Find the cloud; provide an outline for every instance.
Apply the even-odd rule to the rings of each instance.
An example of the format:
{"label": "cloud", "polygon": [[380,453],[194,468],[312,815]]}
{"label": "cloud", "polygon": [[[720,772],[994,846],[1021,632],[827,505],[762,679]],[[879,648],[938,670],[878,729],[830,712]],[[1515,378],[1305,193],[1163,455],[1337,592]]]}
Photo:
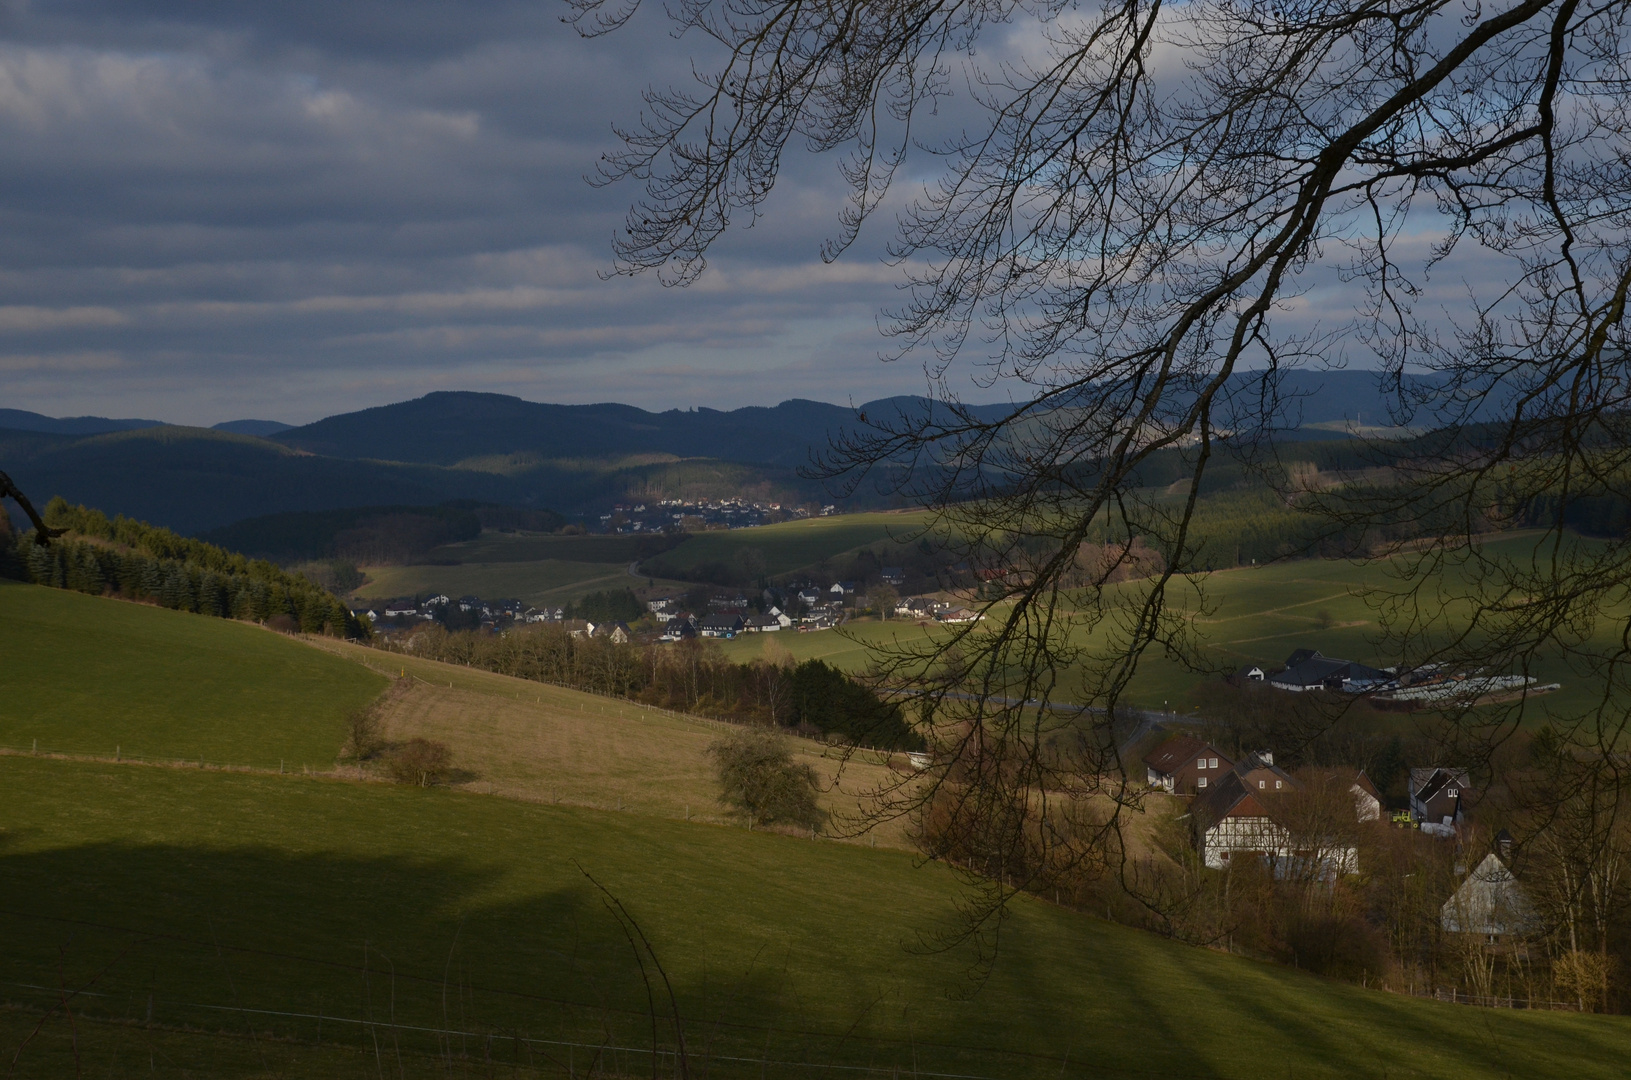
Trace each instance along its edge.
{"label": "cloud", "polygon": [[[0,389],[0,403],[59,414],[108,413],[204,423],[248,415],[299,421],[446,388],[503,389],[540,400],[731,406],[806,396],[840,401],[922,390],[926,380],[916,363],[881,364],[877,312],[899,302],[903,271],[879,258],[894,219],[887,209],[839,264],[819,262],[820,243],[834,233],[845,192],[833,156],[811,157],[790,146],[779,186],[753,228],[733,229],[710,254],[711,272],[689,290],[665,290],[652,278],[608,278],[610,243],[636,190],[592,187],[583,180],[614,142],[611,126],[637,118],[646,86],[686,85],[703,40],[673,39],[655,7],[618,33],[588,42],[560,23],[561,5],[530,0],[354,0],[119,0],[0,0]],[[1280,318],[1290,328],[1350,313],[1353,288],[1325,273]],[[918,120],[925,142],[975,129],[966,85],[953,80],[952,97]],[[1421,305],[1459,299],[1465,282],[1499,271],[1473,262],[1442,267]],[[1043,46],[1024,20],[994,37],[983,63],[1014,61]],[[890,197],[896,206],[940,164],[920,155]],[[1176,53],[1152,58],[1173,79]]]}
{"label": "cloud", "polygon": [[[135,413],[199,424],[247,414],[298,421],[446,387],[508,387],[545,400],[625,400],[644,405],[770,403],[797,392],[843,398],[854,379],[893,392],[920,388],[922,379],[878,364],[873,313],[891,298],[900,273],[867,255],[829,267],[816,258],[843,198],[833,162],[794,161],[767,219],[727,237],[712,257],[714,270],[691,290],[666,290],[650,279],[608,278],[611,239],[635,190],[593,188],[583,179],[613,142],[611,125],[636,118],[645,86],[686,82],[690,58],[659,19],[643,18],[623,33],[587,43],[559,22],[559,6],[533,2],[185,3],[181,1],[0,3],[0,297],[0,394],[6,405],[56,413]],[[831,353],[834,329],[848,335],[843,357]]]}

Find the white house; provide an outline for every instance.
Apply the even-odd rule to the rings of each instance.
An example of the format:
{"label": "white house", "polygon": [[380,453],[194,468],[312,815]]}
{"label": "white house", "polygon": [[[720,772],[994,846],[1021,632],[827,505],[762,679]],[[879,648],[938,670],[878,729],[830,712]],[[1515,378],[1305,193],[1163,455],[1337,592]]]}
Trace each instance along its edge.
{"label": "white house", "polygon": [[1357,846],[1338,838],[1296,837],[1274,814],[1275,797],[1249,786],[1239,772],[1232,772],[1194,800],[1192,813],[1198,850],[1208,868],[1223,869],[1243,856],[1266,859],[1277,876],[1311,868],[1323,878],[1358,872]]}
{"label": "white house", "polygon": [[1484,936],[1487,944],[1498,944],[1501,938],[1522,934],[1532,927],[1535,916],[1531,903],[1512,873],[1492,851],[1468,876],[1441,909],[1441,926],[1448,933]]}

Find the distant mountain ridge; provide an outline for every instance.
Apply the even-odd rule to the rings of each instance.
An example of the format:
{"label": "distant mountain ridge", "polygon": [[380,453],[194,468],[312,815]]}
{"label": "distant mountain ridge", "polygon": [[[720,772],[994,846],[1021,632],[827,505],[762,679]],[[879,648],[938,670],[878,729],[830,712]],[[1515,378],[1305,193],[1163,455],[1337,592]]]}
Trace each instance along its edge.
{"label": "distant mountain ridge", "polygon": [[[55,418],[30,411],[0,408],[0,429],[67,435],[92,435],[165,426],[171,426],[165,421],[142,419],[120,419],[92,416]],[[217,423],[212,429],[231,433],[266,436],[289,430],[293,425],[267,420],[245,419]]]}
{"label": "distant mountain ridge", "polygon": [[[458,499],[577,514],[603,512],[614,500],[737,495],[791,502],[831,501],[825,489],[796,473],[865,412],[871,420],[944,408],[923,397],[884,398],[854,408],[795,398],[772,407],[651,411],[620,404],[552,405],[491,393],[437,392],[414,400],[338,415],[292,429],[271,421],[233,421],[209,429],[90,417],[56,419],[18,410],[0,410],[0,466],[41,504],[53,495],[192,533],[271,514],[396,505],[432,506]],[[1295,399],[1289,425],[1364,420],[1371,426],[1387,423],[1387,405],[1371,372],[1298,372],[1286,378],[1281,390]],[[995,420],[1012,410],[1006,403],[969,407],[980,419]],[[854,505],[890,505],[883,493],[862,491]],[[1304,430],[1303,437],[1342,438],[1341,432]]]}
{"label": "distant mountain ridge", "polygon": [[[771,407],[750,406],[731,410],[696,409],[655,412],[617,403],[570,405],[538,403],[503,394],[444,390],[408,401],[337,415],[272,435],[273,440],[304,452],[351,459],[367,458],[448,466],[487,456],[534,454],[543,459],[602,458],[654,452],[788,468],[803,466],[843,428],[859,426],[857,413],[915,415],[938,406],[929,398],[908,395],[874,400],[854,407],[794,398]],[[1368,420],[1370,427],[1390,425],[1389,402],[1377,384],[1377,373],[1365,371],[1295,372],[1286,373],[1279,388],[1286,402],[1286,427]],[[1014,407],[999,403],[966,406],[980,419],[994,421]],[[1236,380],[1245,387],[1253,375],[1246,372]],[[1338,437],[1328,430],[1317,437]]]}
{"label": "distant mountain ridge", "polygon": [[[300,451],[340,458],[368,458],[449,466],[481,457],[532,454],[542,459],[611,458],[653,453],[791,468],[805,465],[840,429],[857,424],[857,408],[794,398],[772,407],[746,407],[728,411],[703,408],[655,413],[623,404],[558,405],[531,402],[502,394],[443,391],[408,401],[331,417],[274,435],[273,440]],[[858,409],[881,414],[891,408],[910,411],[932,407],[926,398],[900,397],[868,402]],[[1007,406],[978,406],[982,415],[1001,416]]]}
{"label": "distant mountain ridge", "polygon": [[55,418],[23,410],[0,408],[0,428],[63,435],[94,435],[112,432],[164,426],[164,421],[140,419],[117,419],[89,416]]}

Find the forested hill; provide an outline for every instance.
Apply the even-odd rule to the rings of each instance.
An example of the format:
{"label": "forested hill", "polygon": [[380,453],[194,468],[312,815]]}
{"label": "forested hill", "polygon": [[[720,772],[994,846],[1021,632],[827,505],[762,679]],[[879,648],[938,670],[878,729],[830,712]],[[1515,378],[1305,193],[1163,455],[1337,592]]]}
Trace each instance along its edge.
{"label": "forested hill", "polygon": [[[336,416],[284,432],[268,421],[232,422],[216,430],[89,417],[60,420],[18,411],[0,412],[0,467],[40,504],[55,495],[192,534],[267,515],[389,506],[435,506],[453,501],[559,511],[569,516],[599,513],[623,499],[747,497],[789,503],[833,502],[830,491],[796,471],[865,412],[871,422],[934,408],[925,398],[898,396],[849,407],[797,399],[772,407],[651,412],[624,405],[550,405],[485,393],[435,393],[415,400]],[[1293,373],[1281,387],[1306,438],[1341,439],[1340,432],[1309,427],[1362,419],[1368,428],[1387,418],[1374,372]],[[887,493],[865,487],[846,503],[855,508],[891,505]],[[1005,415],[1011,406],[987,403],[971,410],[986,420]],[[1171,482],[1152,461],[1149,484]]]}
{"label": "forested hill", "polygon": [[[917,416],[935,407],[927,398],[910,396],[878,399],[850,407],[794,398],[772,407],[747,407],[725,411],[704,408],[653,412],[622,404],[561,405],[537,403],[506,395],[470,392],[437,392],[409,401],[334,416],[271,436],[278,443],[309,453],[340,458],[365,458],[446,466],[497,456],[530,455],[540,459],[604,458],[656,453],[792,469],[805,464],[843,430],[857,427],[859,412],[874,420],[902,415]],[[1281,383],[1288,427],[1361,421],[1370,426],[1389,426],[1388,402],[1373,371],[1289,372]],[[1012,407],[998,403],[969,406],[980,419],[997,419]]]}
{"label": "forested hill", "polygon": [[[747,407],[726,411],[705,408],[652,412],[621,404],[561,405],[536,403],[505,395],[470,392],[436,392],[414,400],[331,417],[275,435],[274,440],[300,451],[340,458],[374,458],[445,466],[492,456],[531,455],[541,459],[611,458],[654,453],[789,468],[805,464],[841,430],[857,425],[857,411],[883,415],[932,408],[927,399],[910,397],[885,399],[851,407],[793,398],[773,407]],[[980,406],[981,415],[1001,416],[1005,406]]]}

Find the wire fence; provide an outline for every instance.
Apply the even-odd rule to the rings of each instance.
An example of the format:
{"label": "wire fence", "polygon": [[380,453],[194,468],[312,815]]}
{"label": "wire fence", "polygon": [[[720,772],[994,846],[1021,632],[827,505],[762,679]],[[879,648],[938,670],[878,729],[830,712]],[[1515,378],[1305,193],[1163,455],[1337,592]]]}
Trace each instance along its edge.
{"label": "wire fence", "polygon": [[282,949],[26,912],[0,911],[12,927],[31,926],[28,945],[0,959],[0,999],[23,1019],[24,1036],[0,1048],[0,1060],[20,1061],[29,1076],[30,1031],[46,1030],[80,1040],[77,1025],[101,1024],[108,1054],[160,1033],[182,1048],[169,1051],[178,1068],[208,1072],[209,1045],[221,1040],[370,1052],[386,1044],[392,1053],[430,1061],[497,1062],[567,1076],[681,1075],[725,1077],[811,1076],[994,1080],[1016,1077],[1138,1078],[1170,1075],[1170,1071],[1119,1068],[1076,1057],[866,1031],[879,1002],[861,1002],[849,1030],[836,1030],[803,1016],[762,1007],[767,997],[798,996],[786,987],[718,988],[712,1004],[693,1003],[682,1017],[682,999],[646,998],[632,959],[621,965],[605,960],[589,971],[491,972],[492,978],[474,978],[449,956],[413,970],[373,949],[361,962]]}
{"label": "wire fence", "polygon": [[1410,987],[1402,991],[1406,996],[1481,1007],[1524,1010],[1582,1012],[1580,1002],[1568,1002],[1528,996],[1504,995],[1486,996],[1464,992],[1455,987]]}

